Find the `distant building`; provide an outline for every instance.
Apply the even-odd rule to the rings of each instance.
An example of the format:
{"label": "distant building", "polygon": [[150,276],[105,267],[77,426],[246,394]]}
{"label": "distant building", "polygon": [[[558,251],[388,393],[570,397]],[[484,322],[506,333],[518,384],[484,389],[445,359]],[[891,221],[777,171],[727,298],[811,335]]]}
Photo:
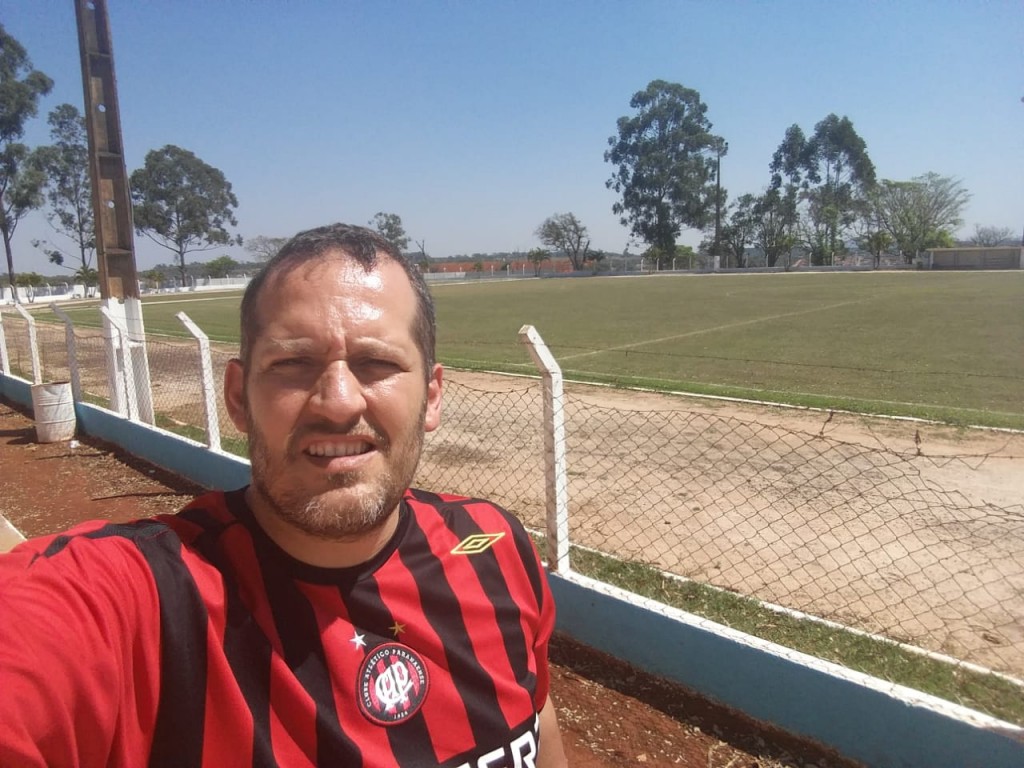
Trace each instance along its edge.
{"label": "distant building", "polygon": [[998,246],[996,247],[973,247],[939,248],[927,251],[923,266],[932,269],[990,269],[995,270],[1024,269],[1024,246]]}

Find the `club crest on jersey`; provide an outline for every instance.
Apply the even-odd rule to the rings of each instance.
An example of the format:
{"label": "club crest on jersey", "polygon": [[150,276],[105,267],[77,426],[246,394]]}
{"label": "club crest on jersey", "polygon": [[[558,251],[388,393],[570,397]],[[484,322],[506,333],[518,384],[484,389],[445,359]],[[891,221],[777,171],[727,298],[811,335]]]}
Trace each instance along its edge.
{"label": "club crest on jersey", "polygon": [[429,681],[426,667],[420,656],[412,649],[402,644],[393,642],[380,645],[365,657],[359,671],[357,696],[361,711],[371,722],[385,726],[398,724],[413,716],[421,707],[428,693]]}
{"label": "club crest on jersey", "polygon": [[484,552],[505,536],[504,531],[499,533],[470,535],[460,542],[456,547],[451,550],[451,554],[458,555],[478,554]]}

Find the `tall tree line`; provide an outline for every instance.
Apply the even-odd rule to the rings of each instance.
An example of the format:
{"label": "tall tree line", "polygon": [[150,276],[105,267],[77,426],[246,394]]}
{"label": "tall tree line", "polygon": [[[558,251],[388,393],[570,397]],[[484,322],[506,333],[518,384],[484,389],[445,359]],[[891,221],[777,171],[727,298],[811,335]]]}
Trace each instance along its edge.
{"label": "tall tree line", "polygon": [[[809,133],[796,123],[787,128],[769,162],[767,182],[762,191],[743,193],[731,201],[722,185],[721,161],[729,146],[723,137],[715,134],[698,90],[656,79],[629,100],[634,113],[621,117],[603,158],[614,167],[606,186],[620,196],[612,208],[633,237],[647,244],[648,254],[663,262],[677,254],[676,241],[684,227],[707,233],[701,249],[722,259],[723,265],[746,267],[748,248],[760,250],[767,266],[788,265],[795,248],[814,265],[830,264],[856,246],[873,253],[877,266],[883,253],[897,253],[908,263],[924,249],[952,244],[970,195],[959,180],[932,172],[904,181],[878,178],[866,144],[847,115],[827,114]],[[991,242],[994,229],[978,227],[977,242]]]}

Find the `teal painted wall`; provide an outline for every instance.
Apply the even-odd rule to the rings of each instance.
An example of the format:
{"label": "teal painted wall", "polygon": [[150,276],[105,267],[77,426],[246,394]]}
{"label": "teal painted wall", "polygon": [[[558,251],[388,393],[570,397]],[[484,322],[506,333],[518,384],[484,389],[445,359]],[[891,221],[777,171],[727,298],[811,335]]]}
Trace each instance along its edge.
{"label": "teal painted wall", "polygon": [[681,683],[706,697],[786,730],[828,746],[845,756],[869,765],[890,768],[1024,768],[1024,747],[1021,730],[1009,725],[1007,732],[979,727],[950,714],[956,706],[907,690],[918,702],[891,695],[892,685],[739,633],[695,616],[661,606],[583,577],[550,575],[558,611],[558,628],[580,641],[649,672]]}

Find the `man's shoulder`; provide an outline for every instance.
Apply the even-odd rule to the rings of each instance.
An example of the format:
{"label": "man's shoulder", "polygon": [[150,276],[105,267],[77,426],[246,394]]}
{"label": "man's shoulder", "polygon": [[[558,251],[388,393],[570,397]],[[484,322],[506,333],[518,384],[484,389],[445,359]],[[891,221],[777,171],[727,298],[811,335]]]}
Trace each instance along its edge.
{"label": "man's shoulder", "polygon": [[141,550],[177,549],[196,527],[194,519],[226,509],[223,493],[213,492],[199,496],[175,515],[160,515],[123,522],[104,520],[86,521],[60,532],[31,538],[14,549],[10,554],[26,557],[32,562],[41,559],[59,558],[73,551],[75,559],[104,561],[110,559],[113,552],[120,549]]}
{"label": "man's shoulder", "polygon": [[465,520],[487,531],[497,526],[509,530],[518,535],[526,535],[524,526],[518,517],[493,501],[481,498],[452,494],[431,492],[411,487],[406,493],[406,500],[416,514],[425,514],[428,510],[451,522]]}
{"label": "man's shoulder", "polygon": [[462,495],[446,493],[439,493],[417,488],[409,488],[405,496],[406,500],[414,502],[418,505],[424,505],[438,509],[464,510],[471,507],[481,511],[491,511],[495,514],[508,517],[510,513],[498,504],[490,500]]}
{"label": "man's shoulder", "polygon": [[85,551],[100,550],[125,544],[132,546],[161,535],[167,532],[167,525],[159,518],[145,518],[126,522],[115,522],[104,520],[94,520],[83,522],[59,533],[43,535],[29,539],[12,550],[11,554],[32,553],[33,558],[43,557],[48,558],[58,556],[72,546],[84,544],[92,545]]}
{"label": "man's shoulder", "polygon": [[122,600],[133,590],[143,590],[153,561],[180,547],[175,534],[166,524],[154,517],[128,522],[89,521],[62,532],[27,540],[0,558],[0,591],[25,595],[28,584],[42,585],[48,600],[59,600],[86,593],[119,595]]}

